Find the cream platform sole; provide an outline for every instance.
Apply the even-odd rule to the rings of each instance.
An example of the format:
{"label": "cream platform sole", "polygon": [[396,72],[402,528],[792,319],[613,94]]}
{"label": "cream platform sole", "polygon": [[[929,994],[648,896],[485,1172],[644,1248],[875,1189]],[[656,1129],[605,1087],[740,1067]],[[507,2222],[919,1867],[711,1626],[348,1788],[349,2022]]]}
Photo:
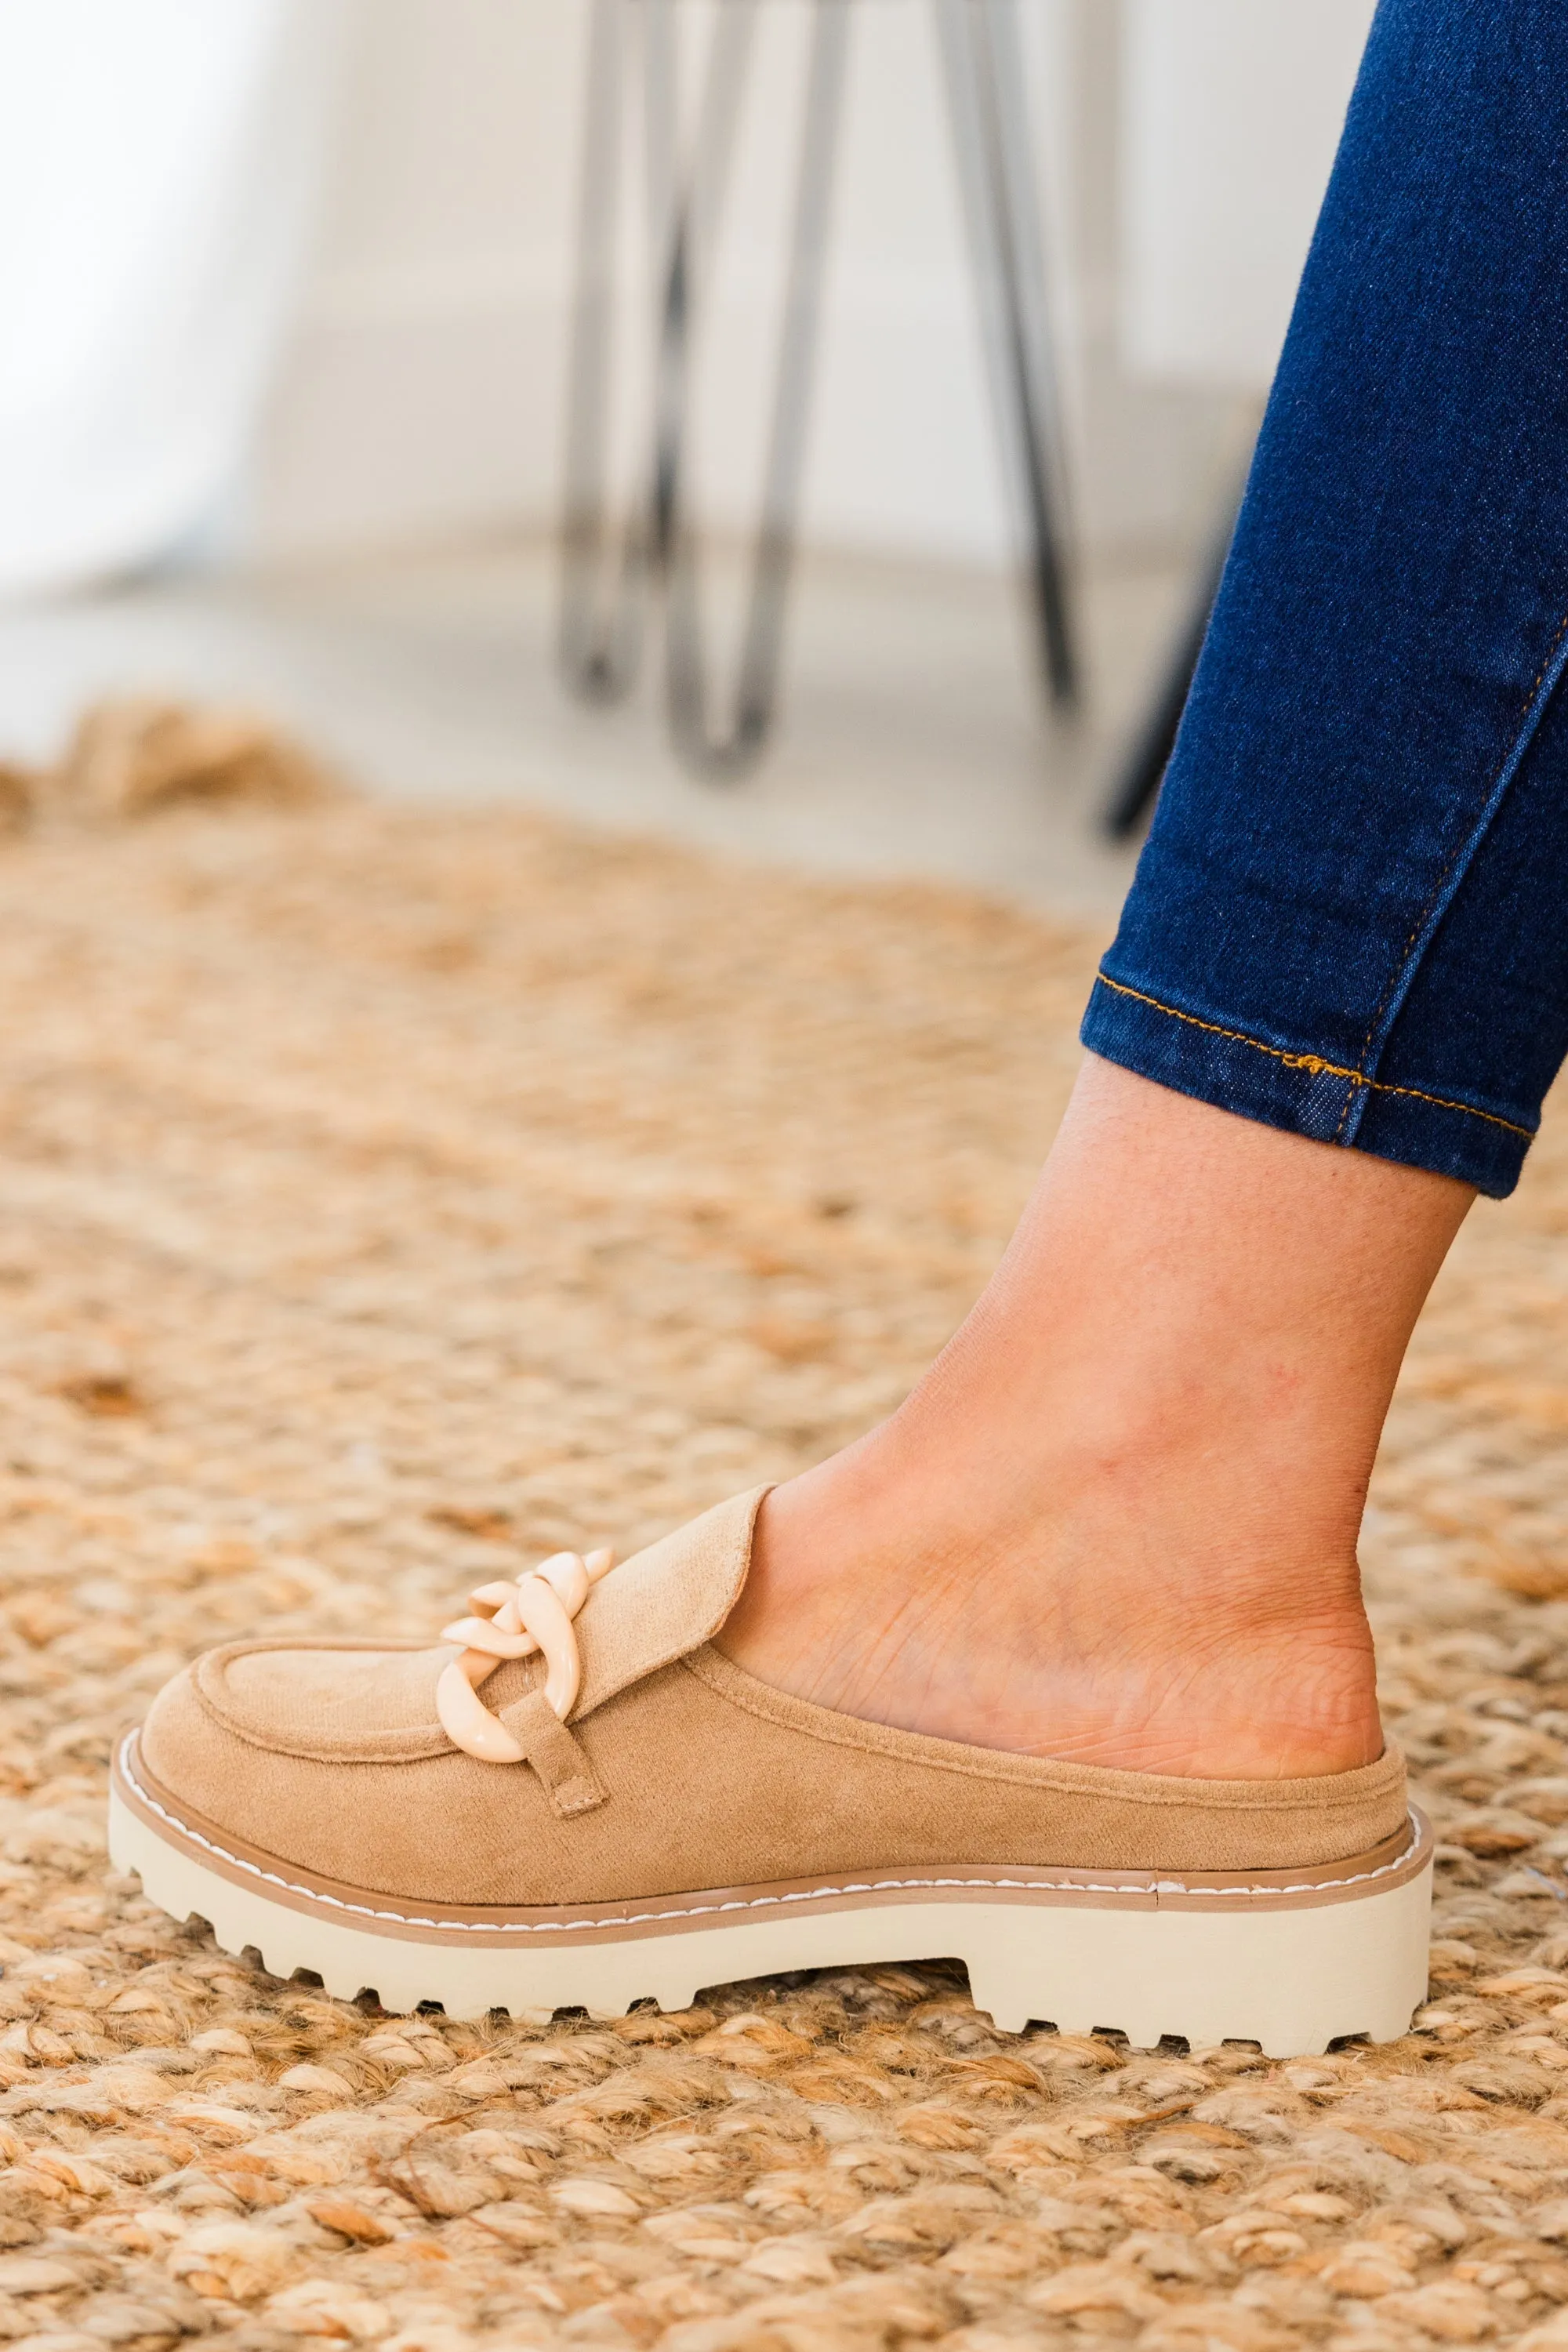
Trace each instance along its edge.
{"label": "cream platform sole", "polygon": [[1426,1988],[1433,1835],[1416,1812],[1404,1851],[1359,1871],[1263,1874],[1258,1885],[1139,1879],[1133,1874],[931,1872],[931,1876],[743,1889],[543,1912],[416,1916],[377,1897],[317,1888],[286,1864],[231,1853],[179,1820],[140,1785],[133,1739],[117,1759],[110,1795],[110,1849],[116,1867],[139,1874],[147,1895],[177,1919],[205,1919],[226,1951],[254,1950],[274,1976],[309,1970],[342,1999],[372,1989],[393,2012],[432,2000],[456,2018],[577,2008],[612,2017],[649,1997],[666,2011],[687,2008],[703,1987],[800,1969],[957,1958],[968,1967],[973,2000],[1005,2032],[1047,2021],[1065,2033],[1119,2029],[1136,2048],[1180,2036],[1194,2048],[1244,2040],[1276,2056],[1318,2053],[1346,2036],[1384,2041],[1405,2033]]}

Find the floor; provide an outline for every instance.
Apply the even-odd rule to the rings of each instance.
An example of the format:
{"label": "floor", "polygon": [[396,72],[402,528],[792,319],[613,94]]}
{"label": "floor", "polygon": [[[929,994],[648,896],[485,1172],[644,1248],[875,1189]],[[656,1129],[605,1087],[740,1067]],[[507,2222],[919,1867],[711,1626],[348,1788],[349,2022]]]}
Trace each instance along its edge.
{"label": "floor", "polygon": [[171,579],[0,614],[0,756],[47,754],[84,701],[105,690],[153,686],[264,704],[374,790],[405,797],[514,802],[575,813],[595,824],[707,845],[760,860],[866,875],[921,875],[994,890],[1049,911],[1111,918],[1131,876],[1131,855],[1101,840],[1094,818],[1181,609],[1184,579],[1173,566],[1107,570],[1088,582],[1083,615],[1090,683],[1085,711],[1068,723],[1043,713],[1021,602],[1012,583],[991,573],[823,556],[804,564],[796,584],[783,721],[763,770],[742,786],[716,787],[685,774],[666,744],[653,678],[619,709],[584,709],[566,696],[554,668],[555,562],[546,545],[466,548],[253,581]]}
{"label": "floor", "polygon": [[[1423,1316],[1378,1464],[1365,1546],[1385,1715],[1439,1836],[1431,2000],[1396,2041],[1276,2061],[1261,2049],[1276,1971],[1218,2020],[1176,1982],[1085,2007],[1041,1931],[1026,2032],[994,2030],[990,1950],[973,1987],[893,1906],[878,1912],[889,1962],[701,1988],[671,1979],[662,1937],[640,1948],[665,2011],[540,2013],[577,1989],[519,1958],[503,2014],[383,2013],[287,1907],[267,1920],[176,1924],[103,1853],[106,1760],[163,1681],[214,1641],[431,1642],[469,1590],[564,1546],[637,1545],[695,1511],[817,1459],[886,1412],[953,1328],[994,1262],[1071,1082],[1093,945],[1085,929],[937,888],[891,892],[763,871],[745,888],[679,849],[588,836],[527,813],[346,803],[292,814],[185,812],[149,824],[53,822],[0,852],[0,2342],[24,2352],[1563,2352],[1568,2296],[1568,1122],[1550,1122],[1509,1211],[1469,1221]],[[290,1864],[448,1904],[483,1790],[370,1767],[351,1822],[327,1805],[284,1834],[237,1772],[223,1826]],[[637,1779],[605,1761],[617,1821],[651,1823],[726,1764],[651,1748]],[[557,1898],[595,1882],[540,1882],[542,1802],[518,1786],[515,1837],[488,1851],[487,1900]],[[867,1861],[841,1816],[793,1823],[783,1807],[770,1877]],[[1354,1969],[1329,1984],[1347,2031],[1377,2022]],[[393,1979],[382,1952],[377,1990],[402,2012],[422,1981]],[[416,1883],[383,1856],[392,1802]],[[594,1717],[577,1730],[602,1760],[618,1748]]]}

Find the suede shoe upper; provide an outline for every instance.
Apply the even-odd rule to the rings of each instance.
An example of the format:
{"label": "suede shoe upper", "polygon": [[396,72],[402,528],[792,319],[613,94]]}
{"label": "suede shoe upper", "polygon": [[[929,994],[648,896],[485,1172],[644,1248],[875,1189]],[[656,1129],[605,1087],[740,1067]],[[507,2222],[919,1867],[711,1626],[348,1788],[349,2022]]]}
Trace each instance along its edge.
{"label": "suede shoe upper", "polygon": [[498,1766],[455,1748],[436,1716],[435,1685],[455,1652],[317,1641],[233,1643],[208,1654],[159,1694],[140,1737],[136,1768],[153,1800],[208,1842],[253,1862],[281,1863],[331,1888],[460,1909],[589,1905],[843,1874],[974,1868],[1208,1874],[1310,1871],[1369,1853],[1403,1836],[1406,1820],[1404,1763],[1395,1749],[1360,1770],[1294,1781],[1218,1781],[1111,1771],[947,1742],[837,1715],[770,1688],[735,1666],[711,1644],[744,1583],[761,1489],[726,1503],[627,1561],[592,1591],[576,1621],[584,1678],[566,1727],[544,1703],[538,1657],[503,1664],[484,1685],[483,1700],[525,1747],[527,1761]]}

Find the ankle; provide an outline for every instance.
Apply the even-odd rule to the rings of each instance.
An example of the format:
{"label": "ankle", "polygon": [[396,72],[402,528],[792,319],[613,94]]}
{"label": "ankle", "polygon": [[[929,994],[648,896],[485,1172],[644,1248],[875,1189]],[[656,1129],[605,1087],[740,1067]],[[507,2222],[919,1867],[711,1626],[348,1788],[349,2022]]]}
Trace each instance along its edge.
{"label": "ankle", "polygon": [[1146,1627],[1188,1619],[1194,1642],[1267,1655],[1316,1628],[1327,1638],[1365,1634],[1356,1543],[1365,1482],[1310,1431],[1254,1443],[1232,1416],[1223,1447],[1130,1428],[1083,1439],[1058,1427],[1044,1445],[1003,1432],[1003,1444],[966,1448],[950,1442],[941,1416],[917,1417],[909,1407],[856,1446],[773,1490],[760,1517],[754,1582],[761,1592],[773,1580],[794,1609],[828,1606],[847,1622],[905,1597],[977,1619],[1001,1613],[1026,1643],[1032,1622],[1055,1653],[1067,1633],[1100,1655],[1140,1655]]}
{"label": "ankle", "polygon": [[1008,1254],[951,1346],[891,1423],[778,1495],[763,1514],[756,1572],[722,1639],[741,1664],[823,1704],[949,1738],[1139,1769],[1230,1777],[1331,1773],[1373,1760],[1382,1744],[1353,1550],[1366,1483],[1398,1366],[1422,1300],[1471,1196],[1453,1181],[1278,1132],[1090,1061]]}

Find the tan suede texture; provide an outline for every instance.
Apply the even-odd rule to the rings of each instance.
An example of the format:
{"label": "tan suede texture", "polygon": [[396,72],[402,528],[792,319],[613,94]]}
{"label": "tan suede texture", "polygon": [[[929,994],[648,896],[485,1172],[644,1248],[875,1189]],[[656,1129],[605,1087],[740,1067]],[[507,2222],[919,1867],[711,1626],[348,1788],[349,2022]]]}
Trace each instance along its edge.
{"label": "tan suede texture", "polygon": [[[388,1898],[478,1907],[607,1902],[808,1877],[970,1866],[1188,1872],[1313,1868],[1364,1854],[1399,1832],[1405,1816],[1405,1764],[1396,1750],[1358,1771],[1289,1782],[1211,1781],[1103,1770],[935,1740],[816,1708],[759,1684],[710,1645],[744,1581],[760,1490],[710,1512],[612,1573],[580,1613],[584,1687],[570,1722],[605,1801],[563,1818],[533,1767],[487,1765],[452,1748],[434,1717],[434,1682],[452,1652],[237,1644],[209,1654],[159,1695],[142,1733],[141,1754],[164,1803],[305,1874]],[[483,1688],[486,1705],[531,1723],[541,1670],[532,1659],[500,1669]]]}

